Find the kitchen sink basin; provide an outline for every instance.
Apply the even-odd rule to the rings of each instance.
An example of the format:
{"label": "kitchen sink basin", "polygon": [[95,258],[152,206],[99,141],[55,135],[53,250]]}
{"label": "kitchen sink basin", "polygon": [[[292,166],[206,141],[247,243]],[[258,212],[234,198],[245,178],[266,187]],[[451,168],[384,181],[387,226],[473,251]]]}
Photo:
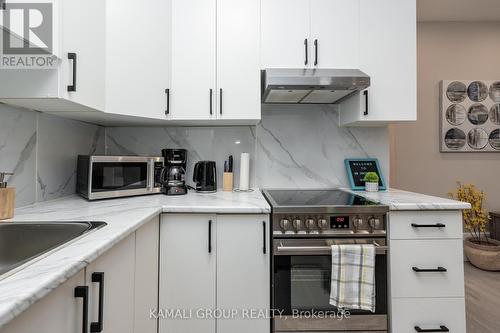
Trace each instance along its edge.
{"label": "kitchen sink basin", "polygon": [[6,273],[11,271],[37,258],[39,258],[53,250],[71,241],[96,229],[107,225],[103,222],[90,222],[77,222],[4,222],[0,223],[0,279]]}

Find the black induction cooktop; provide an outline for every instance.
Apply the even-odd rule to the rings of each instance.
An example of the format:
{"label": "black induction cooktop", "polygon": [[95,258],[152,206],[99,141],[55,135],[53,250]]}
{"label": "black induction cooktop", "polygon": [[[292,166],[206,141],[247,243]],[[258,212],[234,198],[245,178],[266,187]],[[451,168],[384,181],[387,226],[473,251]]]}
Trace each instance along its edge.
{"label": "black induction cooktop", "polygon": [[360,196],[344,191],[336,189],[331,190],[269,190],[265,191],[267,195],[273,202],[274,206],[299,206],[303,207],[310,206],[339,206],[376,205],[377,203]]}

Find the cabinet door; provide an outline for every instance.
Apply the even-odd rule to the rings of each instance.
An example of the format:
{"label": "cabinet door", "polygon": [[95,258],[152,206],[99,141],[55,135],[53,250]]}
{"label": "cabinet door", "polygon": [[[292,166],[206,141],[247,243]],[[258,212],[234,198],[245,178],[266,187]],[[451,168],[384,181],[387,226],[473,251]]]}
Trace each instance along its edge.
{"label": "cabinet door", "polygon": [[260,97],[260,1],[252,0],[218,0],[217,5],[217,99],[217,114],[219,119],[260,119],[261,102]]}
{"label": "cabinet door", "polygon": [[[217,223],[217,306],[222,309],[256,309],[265,311],[270,308],[270,299],[269,224],[268,215],[218,215]],[[270,329],[270,322],[266,319],[245,319],[240,312],[235,318],[218,320],[217,327],[218,333],[267,333]]]}
{"label": "cabinet door", "polygon": [[62,333],[78,333],[82,332],[83,303],[81,299],[74,297],[74,291],[76,286],[83,286],[85,281],[84,270],[82,270],[42,299],[33,305],[18,317],[1,329],[1,333],[28,333],[39,332]]}
{"label": "cabinet door", "polygon": [[[183,215],[165,214],[161,216],[160,233],[160,278],[159,309],[186,310],[178,317],[174,318],[166,316],[159,320],[159,333],[215,333],[215,319],[204,319],[197,316],[197,309],[214,309],[216,305],[216,230],[215,215]],[[192,318],[187,318],[190,314]]]}
{"label": "cabinet door", "polygon": [[[262,56],[261,64],[262,68],[302,68],[310,66],[311,62],[310,17],[310,0],[266,0],[261,3],[262,8],[261,12],[262,32],[261,30]],[[307,48],[304,42],[307,41]],[[308,60],[306,60],[306,51]]]}
{"label": "cabinet door", "polygon": [[[61,19],[62,23],[62,50],[60,70],[61,79],[60,92],[61,97],[94,109],[105,110],[106,87],[105,72],[106,62],[105,53],[106,45],[110,41],[105,39],[106,24],[105,5],[107,1],[97,0],[77,0],[75,1],[61,1],[62,11]],[[76,85],[75,91],[68,91],[68,86],[73,84],[73,80]],[[73,60],[68,59],[68,53],[75,53],[77,58]],[[72,71],[75,65],[76,72]],[[63,109],[58,111],[68,111]]]}
{"label": "cabinet door", "polygon": [[170,103],[170,119],[181,120],[196,120],[211,119],[216,117],[216,50],[216,0],[172,0],[172,15],[171,19],[172,29],[172,45]]}
{"label": "cabinet door", "polygon": [[156,309],[158,305],[158,288],[159,242],[159,217],[155,217],[150,221],[136,231],[135,255],[136,259],[135,266],[135,297],[134,302],[135,308],[134,333],[157,333],[157,320],[149,318],[149,313],[151,309]]}
{"label": "cabinet door", "polygon": [[359,0],[311,0],[311,38],[312,50],[311,59],[313,67],[324,68],[359,68]]}
{"label": "cabinet door", "polygon": [[134,329],[134,280],[135,258],[135,233],[123,240],[99,257],[86,268],[86,280],[89,287],[89,322],[95,322],[98,320],[100,284],[92,282],[92,277],[93,273],[104,272],[104,278],[103,321],[103,333],[112,333],[116,332],[125,333],[132,333]]}
{"label": "cabinet door", "polygon": [[170,46],[170,22],[167,18],[170,10],[169,1],[157,0],[143,0],[139,3],[134,0],[106,0],[106,77],[106,112],[159,119],[165,119],[166,103],[165,89],[169,88]]}

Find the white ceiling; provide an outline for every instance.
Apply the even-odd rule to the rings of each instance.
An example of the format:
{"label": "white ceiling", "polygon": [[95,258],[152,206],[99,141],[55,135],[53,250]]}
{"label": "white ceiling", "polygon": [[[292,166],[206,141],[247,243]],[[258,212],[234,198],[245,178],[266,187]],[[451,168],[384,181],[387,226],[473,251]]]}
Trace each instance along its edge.
{"label": "white ceiling", "polygon": [[417,0],[417,13],[418,21],[496,21],[500,22],[500,0]]}

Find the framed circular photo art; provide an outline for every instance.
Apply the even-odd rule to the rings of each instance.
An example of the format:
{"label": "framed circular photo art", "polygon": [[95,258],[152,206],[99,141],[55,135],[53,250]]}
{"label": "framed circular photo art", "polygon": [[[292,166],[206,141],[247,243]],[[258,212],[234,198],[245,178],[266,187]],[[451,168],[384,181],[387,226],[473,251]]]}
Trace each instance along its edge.
{"label": "framed circular photo art", "polygon": [[500,152],[500,79],[498,80],[443,80],[440,84],[440,152],[468,153],[479,152]]}

